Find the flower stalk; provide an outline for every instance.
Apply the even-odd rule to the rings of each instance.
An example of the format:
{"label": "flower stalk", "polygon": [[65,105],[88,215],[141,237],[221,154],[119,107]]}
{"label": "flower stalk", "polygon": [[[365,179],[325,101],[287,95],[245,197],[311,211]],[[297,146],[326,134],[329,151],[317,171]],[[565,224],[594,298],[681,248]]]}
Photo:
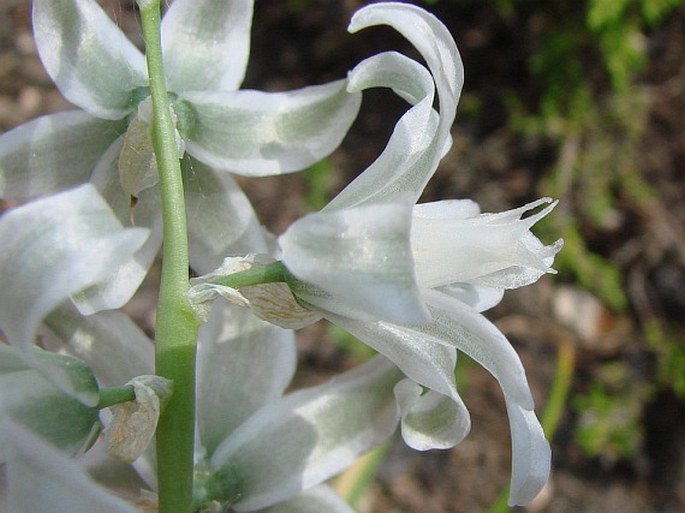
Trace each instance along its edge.
{"label": "flower stalk", "polygon": [[287,282],[288,271],[281,261],[277,261],[264,266],[258,266],[242,271],[227,275],[217,276],[207,281],[210,283],[230,287],[234,289],[239,289],[243,287],[251,286],[269,283]]}
{"label": "flower stalk", "polygon": [[133,385],[125,385],[125,386],[101,388],[99,390],[99,401],[97,405],[97,409],[103,409],[118,404],[135,400],[135,393]]}
{"label": "flower stalk", "polygon": [[159,174],[163,224],[163,259],[157,316],[155,361],[157,374],[172,381],[174,385],[174,393],[160,418],[156,435],[158,476],[159,511],[165,513],[186,513],[191,510],[193,465],[195,374],[195,339],[199,325],[187,302],[189,256],[183,183],[168,95],[164,75],[160,31],[160,0],[139,0],[142,30],[146,48],[146,55],[153,109],[150,134]]}

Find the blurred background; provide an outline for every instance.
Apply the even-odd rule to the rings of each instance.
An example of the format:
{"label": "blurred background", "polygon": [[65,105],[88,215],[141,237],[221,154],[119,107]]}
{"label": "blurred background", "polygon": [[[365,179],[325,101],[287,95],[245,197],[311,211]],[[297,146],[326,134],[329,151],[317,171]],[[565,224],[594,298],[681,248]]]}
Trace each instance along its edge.
{"label": "blurred background", "polygon": [[[672,513],[685,511],[685,0],[437,0],[415,3],[432,11],[450,28],[464,58],[466,81],[453,131],[454,145],[424,193],[423,201],[472,197],[487,211],[502,211],[544,195],[560,199],[560,205],[535,231],[547,244],[562,236],[566,243],[555,264],[560,274],[544,277],[536,285],[506,293],[504,302],[487,314],[510,339],[524,362],[545,428],[552,441],[554,469],[550,485],[527,511],[555,513]],[[395,440],[378,458],[377,477],[357,495],[359,512],[471,513],[508,511],[501,500],[510,475],[510,441],[503,400],[496,382],[481,368],[462,356],[456,372],[460,390],[472,415],[472,434],[454,450],[417,453]],[[362,59],[383,50],[399,50],[416,57],[415,51],[389,28],[372,28],[351,36],[345,30],[351,14],[365,2],[353,0],[257,0],[253,33],[253,51],[244,88],[286,90],[341,78]],[[389,91],[367,91],[360,116],[338,152],[306,172],[279,178],[241,180],[264,224],[278,234],[295,219],[322,206],[377,157],[406,105]],[[0,0],[0,131],[4,131],[41,114],[71,108],[51,84],[36,55],[30,28],[30,3],[24,0]],[[368,350],[343,332],[322,323],[299,332],[300,366],[296,386],[317,383],[368,358]],[[136,44],[140,44],[137,16],[131,0],[100,1]],[[149,330],[154,323],[149,300],[154,288],[154,273],[147,287],[127,308]]]}

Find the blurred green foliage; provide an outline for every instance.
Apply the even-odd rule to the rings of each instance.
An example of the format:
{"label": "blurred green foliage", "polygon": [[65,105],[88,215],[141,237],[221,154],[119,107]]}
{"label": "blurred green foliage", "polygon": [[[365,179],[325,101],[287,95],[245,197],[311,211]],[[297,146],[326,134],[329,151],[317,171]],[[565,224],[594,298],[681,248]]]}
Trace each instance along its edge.
{"label": "blurred green foliage", "polygon": [[[594,248],[622,225],[627,203],[639,208],[657,197],[644,179],[640,167],[639,150],[650,108],[647,90],[637,79],[648,61],[646,34],[676,8],[685,5],[684,0],[588,0],[584,2],[554,2],[554,7],[526,0],[493,1],[502,10],[527,4],[540,19],[537,49],[528,59],[529,71],[542,85],[536,110],[526,109],[514,95],[509,99],[510,127],[524,135],[547,138],[558,150],[556,163],[540,184],[540,193],[563,199],[555,216],[550,216],[542,227],[545,236],[565,238],[565,248],[557,257],[555,267],[601,299],[616,312],[624,311],[628,304],[621,270],[604,248]],[[654,389],[646,381],[629,376],[629,364],[616,361],[605,365],[596,373],[586,392],[574,396],[573,406],[579,417],[574,440],[587,455],[611,462],[635,456],[641,444],[643,407],[653,397]],[[649,349],[656,355],[658,374],[662,383],[685,397],[685,349],[680,338],[666,335],[662,326],[656,322],[643,328]]]}
{"label": "blurred green foliage", "polygon": [[642,405],[640,401],[636,401],[630,393],[618,394],[609,394],[599,383],[593,383],[588,392],[584,394],[576,396],[573,405],[580,416],[579,423],[575,432],[575,441],[585,454],[592,457],[597,457],[609,463],[613,463],[620,459],[630,459],[636,455],[642,438],[642,428],[641,423]]}
{"label": "blurred green foliage", "polygon": [[[555,149],[556,161],[539,182],[539,194],[562,199],[557,211],[542,222],[539,232],[544,241],[563,236],[566,244],[554,263],[562,275],[592,292],[615,312],[624,312],[629,304],[622,270],[613,258],[611,238],[619,241],[630,211],[640,211],[659,198],[646,181],[640,167],[640,148],[651,107],[648,91],[641,76],[648,63],[648,35],[676,9],[685,6],[685,0],[602,0],[539,2],[532,0],[488,0],[502,19],[516,19],[516,27],[527,27],[531,51],[526,60],[533,87],[523,92],[519,90],[505,92],[509,129],[529,140],[543,140]],[[579,418],[573,438],[584,453],[610,463],[635,456],[641,445],[643,433],[642,418],[645,404],[654,398],[657,388],[644,377],[631,376],[631,366],[621,359],[603,363],[594,374],[586,390],[573,398],[572,405]],[[683,331],[655,319],[641,326],[648,350],[654,355],[659,388],[670,388],[681,397],[685,397],[685,348]],[[472,4],[471,0],[452,0],[455,5]],[[429,3],[447,3],[451,0],[438,0]]]}
{"label": "blurred green foliage", "polygon": [[306,184],[306,195],[305,200],[307,207],[315,211],[322,209],[331,199],[331,184],[332,174],[334,170],[329,158],[325,158],[305,170],[303,174]]}
{"label": "blurred green foliage", "polygon": [[[563,204],[556,216],[548,219],[545,231],[564,235],[566,246],[557,261],[558,269],[598,296],[615,311],[623,311],[627,303],[619,270],[611,260],[589,246],[588,233],[600,240],[622,223],[620,201],[644,202],[654,197],[640,174],[638,152],[650,106],[645,89],[634,79],[647,62],[645,32],[659,22],[674,8],[685,3],[681,0],[589,0],[583,4],[576,2],[555,2],[553,7],[540,8],[536,15],[541,19],[536,51],[528,58],[530,72],[541,84],[541,94],[536,111],[527,110],[514,96],[509,99],[510,127],[529,136],[543,136],[558,148],[558,161],[540,185],[541,194],[562,198]],[[521,0],[510,0],[509,5],[528,3]]]}
{"label": "blurred green foliage", "polygon": [[645,328],[645,336],[648,346],[655,356],[657,361],[657,376],[660,385],[671,389],[681,398],[685,398],[685,333],[682,328],[675,326],[666,326],[654,319],[648,322]]}

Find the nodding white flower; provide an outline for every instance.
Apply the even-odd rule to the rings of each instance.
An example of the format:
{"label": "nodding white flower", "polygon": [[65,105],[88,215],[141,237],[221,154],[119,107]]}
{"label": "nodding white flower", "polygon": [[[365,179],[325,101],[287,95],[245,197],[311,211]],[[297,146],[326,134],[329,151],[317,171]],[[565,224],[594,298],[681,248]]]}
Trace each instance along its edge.
{"label": "nodding white flower", "polygon": [[[258,224],[249,202],[228,173],[259,177],[304,169],[336,149],[359,111],[360,93],[347,91],[347,79],[287,92],[271,93],[240,89],[249,57],[253,0],[174,0],[162,20],[162,44],[165,72],[172,105],[183,168],[193,267],[204,273],[217,266],[225,253],[243,254],[254,247],[254,240],[245,240],[248,227]],[[22,125],[0,136],[0,198],[28,200],[90,181],[96,185],[123,223],[152,228],[151,237],[125,269],[110,281],[81,298],[79,306],[84,313],[121,306],[128,300],[146,273],[162,242],[156,166],[149,137],[150,102],[145,57],[93,0],[37,0],[33,2],[33,27],[38,53],[47,71],[65,98],[82,109],[51,114]],[[138,199],[132,210],[131,195]]]}
{"label": "nodding white flower", "polygon": [[[312,214],[296,222],[279,239],[284,264],[294,277],[288,284],[298,301],[349,332],[390,359],[417,383],[453,400],[467,420],[468,416],[455,389],[454,370],[457,350],[463,351],[490,371],[502,386],[510,420],[514,455],[510,503],[523,504],[533,499],[547,480],[550,456],[548,444],[533,410],[534,404],[520,360],[506,338],[480,313],[500,302],[504,289],[526,286],[550,271],[554,256],[562,247],[561,241],[545,246],[530,231],[531,226],[550,212],[556,203],[544,198],[517,209],[495,214],[481,214],[473,201],[443,201],[406,207],[406,202],[371,204]],[[468,432],[468,420],[460,424],[441,425],[438,435],[432,438],[423,432],[419,441],[404,433],[408,444],[421,449],[454,445]],[[547,207],[528,217],[521,216],[544,203]]]}
{"label": "nodding white flower", "polygon": [[[386,23],[400,32],[420,51],[430,70],[397,54],[382,54],[363,62],[350,73],[350,88],[373,85],[390,87],[413,105],[398,122],[386,147],[378,159],[324,208],[297,221],[278,239],[283,263],[289,272],[288,285],[300,305],[337,324],[394,362],[413,382],[430,390],[432,404],[424,403],[426,417],[433,419],[418,430],[402,429],[405,442],[418,449],[445,448],[457,444],[471,428],[468,413],[457,392],[454,378],[457,350],[463,351],[490,371],[499,382],[504,393],[511,429],[513,452],[510,504],[525,504],[535,497],[549,477],[551,452],[535,413],[533,400],[520,359],[503,334],[480,313],[501,301],[503,290],[528,285],[552,270],[551,265],[563,242],[545,246],[529,230],[557,204],[546,197],[503,213],[483,214],[476,203],[465,199],[414,205],[451,144],[450,131],[463,81],[463,69],[456,45],[446,28],[432,16],[408,3],[372,4],[355,13],[350,30]],[[271,322],[283,322],[285,308],[263,310],[245,295],[245,302]],[[410,401],[414,390],[405,397],[400,386],[397,399]],[[293,311],[294,323],[306,318],[301,311]],[[437,87],[439,112],[433,109],[434,92]],[[446,404],[451,405],[450,415],[441,416]],[[275,285],[262,285],[264,291]]]}

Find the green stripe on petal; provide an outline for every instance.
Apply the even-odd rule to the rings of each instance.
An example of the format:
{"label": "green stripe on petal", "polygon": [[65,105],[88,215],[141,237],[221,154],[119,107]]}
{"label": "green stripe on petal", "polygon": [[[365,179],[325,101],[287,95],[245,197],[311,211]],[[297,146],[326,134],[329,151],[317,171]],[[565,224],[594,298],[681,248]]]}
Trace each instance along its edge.
{"label": "green stripe on petal", "polygon": [[279,399],[295,372],[296,356],[293,333],[258,319],[247,309],[217,301],[214,305],[208,320],[200,329],[198,334],[197,365],[198,381],[196,390],[198,427],[202,444],[210,456],[219,444],[224,439],[255,411],[268,403]]}
{"label": "green stripe on petal", "polygon": [[82,111],[70,111],[52,114],[35,119],[3,134],[0,138],[0,197],[21,200],[30,199],[49,193],[56,192],[86,182],[99,160],[102,154],[125,129],[124,122],[97,119]]}
{"label": "green stripe on petal", "polygon": [[331,83],[280,93],[271,93],[249,90],[230,92],[190,92],[181,94],[180,98],[188,102],[195,116],[190,133],[186,134],[187,151],[197,159],[217,169],[224,170],[247,176],[261,176],[281,174],[304,169],[331,153],[339,145],[356,116],[361,102],[361,94],[346,92],[347,80],[340,80]]}
{"label": "green stripe on petal", "polygon": [[64,351],[86,362],[96,374],[100,385],[109,387],[121,385],[140,375],[151,374],[153,370],[154,354],[154,347],[151,341],[137,325],[125,314],[120,311],[112,310],[87,316],[79,315],[71,305],[63,304],[51,313],[44,321],[49,331],[44,337],[46,344],[56,351]]}
{"label": "green stripe on petal", "polygon": [[257,411],[218,447],[210,462],[218,478],[224,478],[222,490],[228,497],[238,497],[232,507],[236,512],[251,511],[275,504],[328,479],[348,466],[358,457],[382,443],[396,428],[400,416],[392,390],[402,374],[383,357],[377,358],[322,385],[293,393]]}
{"label": "green stripe on petal", "polygon": [[214,90],[231,91],[238,89],[245,74],[250,48],[250,33],[252,21],[253,0],[175,0],[162,20],[162,43],[168,86],[173,92]]}
{"label": "green stripe on petal", "polygon": [[[98,411],[93,405],[87,406],[75,398],[64,393],[35,369],[21,359],[19,351],[0,343],[0,419],[11,418],[71,455],[82,453],[92,444],[100,429]],[[56,368],[69,380],[73,390],[80,396],[98,397],[98,387],[92,372],[87,366],[75,359],[50,353],[36,349],[35,353],[43,368],[50,367]],[[4,461],[6,450],[0,428],[0,461]]]}
{"label": "green stripe on petal", "polygon": [[229,173],[222,173],[193,158],[187,156],[181,161],[183,174],[188,222],[190,260],[191,266],[198,273],[205,274],[220,266],[226,255],[242,255],[250,253],[267,253],[268,249],[264,231],[248,198]]}
{"label": "green stripe on petal", "polygon": [[85,290],[73,298],[81,313],[88,315],[99,311],[118,308],[124,305],[132,296],[141,284],[160,249],[162,238],[162,225],[159,187],[153,187],[140,191],[137,201],[132,207],[131,198],[122,187],[117,167],[117,162],[122,146],[123,137],[113,143],[103,155],[91,178],[91,182],[106,201],[124,228],[132,226],[149,230],[149,236],[143,245],[136,251],[131,259],[119,266],[106,278],[99,280],[97,284]]}
{"label": "green stripe on petal", "polygon": [[106,119],[121,119],[130,111],[132,90],[147,85],[147,74],[143,55],[126,37],[94,0],[33,0],[33,23],[36,45],[44,66],[62,94],[69,100],[94,116]]}

